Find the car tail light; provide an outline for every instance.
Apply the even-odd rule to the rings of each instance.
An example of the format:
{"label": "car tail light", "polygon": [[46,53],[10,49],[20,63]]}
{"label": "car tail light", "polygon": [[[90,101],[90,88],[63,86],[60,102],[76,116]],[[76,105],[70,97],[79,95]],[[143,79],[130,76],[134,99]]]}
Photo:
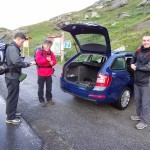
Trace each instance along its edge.
{"label": "car tail light", "polygon": [[112,76],[110,76],[103,74],[99,74],[97,78],[96,85],[96,86],[107,87],[110,85],[112,78]]}

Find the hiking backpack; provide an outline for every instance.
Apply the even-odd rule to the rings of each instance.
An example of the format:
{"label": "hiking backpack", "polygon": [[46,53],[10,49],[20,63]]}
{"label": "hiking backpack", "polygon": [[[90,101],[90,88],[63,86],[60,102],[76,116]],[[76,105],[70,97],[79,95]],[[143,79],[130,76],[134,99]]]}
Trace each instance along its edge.
{"label": "hiking backpack", "polygon": [[0,75],[2,75],[7,72],[8,68],[7,69],[6,58],[6,51],[7,45],[5,41],[4,40],[0,40]]}
{"label": "hiking backpack", "polygon": [[36,53],[39,49],[40,50],[42,51],[42,56],[43,54],[43,50],[42,50],[43,48],[41,44],[39,47],[38,45],[35,49],[34,54],[34,59],[36,63]]}

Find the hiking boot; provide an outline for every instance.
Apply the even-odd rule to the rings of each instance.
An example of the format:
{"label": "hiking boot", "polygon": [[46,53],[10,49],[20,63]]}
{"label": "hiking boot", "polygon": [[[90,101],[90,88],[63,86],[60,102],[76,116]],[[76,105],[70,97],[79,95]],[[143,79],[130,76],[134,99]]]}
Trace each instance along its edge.
{"label": "hiking boot", "polygon": [[45,102],[41,102],[40,105],[42,107],[46,107],[46,106]]}
{"label": "hiking boot", "polygon": [[21,113],[20,112],[16,112],[15,115],[16,117],[20,117],[21,115]]}
{"label": "hiking boot", "polygon": [[[16,112],[15,115],[16,118],[20,118],[21,117],[21,113],[20,112]],[[7,118],[7,115],[6,116]]]}
{"label": "hiking boot", "polygon": [[145,129],[143,128],[147,127],[147,124],[143,123],[144,122],[139,122],[136,126],[136,128],[140,130],[141,129]]}
{"label": "hiking boot", "polygon": [[131,116],[131,120],[136,121],[140,121],[140,117],[138,116]]}
{"label": "hiking boot", "polygon": [[14,118],[16,119],[10,120],[6,119],[6,123],[11,124],[17,125],[21,123],[21,121],[22,120],[18,119]]}
{"label": "hiking boot", "polygon": [[52,100],[47,100],[47,104],[55,105],[54,104],[56,103]]}

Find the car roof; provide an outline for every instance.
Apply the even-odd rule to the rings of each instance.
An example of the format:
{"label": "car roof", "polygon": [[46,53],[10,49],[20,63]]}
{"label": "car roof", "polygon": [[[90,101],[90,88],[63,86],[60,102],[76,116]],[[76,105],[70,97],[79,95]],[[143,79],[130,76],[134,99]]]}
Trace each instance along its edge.
{"label": "car roof", "polygon": [[130,51],[112,51],[111,53],[112,55],[116,55],[117,54],[118,55],[132,57],[134,54],[134,52]]}

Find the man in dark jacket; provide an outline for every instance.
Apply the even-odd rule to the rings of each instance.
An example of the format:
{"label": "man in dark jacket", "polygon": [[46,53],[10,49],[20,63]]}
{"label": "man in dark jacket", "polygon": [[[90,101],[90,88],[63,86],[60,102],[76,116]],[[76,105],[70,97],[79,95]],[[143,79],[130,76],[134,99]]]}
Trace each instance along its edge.
{"label": "man in dark jacket", "polygon": [[150,35],[146,35],[143,37],[142,46],[136,51],[135,55],[131,61],[131,68],[135,71],[134,76],[134,83],[135,81],[134,88],[134,96],[136,103],[136,110],[137,116],[131,116],[131,119],[140,121],[136,126],[137,129],[144,129],[149,123],[150,125]]}
{"label": "man in dark jacket", "polygon": [[20,48],[22,44],[26,39],[26,36],[21,32],[19,32],[15,34],[14,39],[8,46],[6,50],[6,60],[8,68],[9,68],[7,73],[5,73],[5,80],[7,87],[8,91],[8,95],[6,101],[6,113],[7,117],[6,119],[6,123],[14,124],[18,124],[22,121],[21,120],[16,118],[16,117],[21,114],[17,112],[17,106],[19,94],[19,86],[20,80],[19,82],[19,77],[21,73],[21,68],[25,68],[31,65],[32,64],[24,62],[22,58],[21,59]]}

